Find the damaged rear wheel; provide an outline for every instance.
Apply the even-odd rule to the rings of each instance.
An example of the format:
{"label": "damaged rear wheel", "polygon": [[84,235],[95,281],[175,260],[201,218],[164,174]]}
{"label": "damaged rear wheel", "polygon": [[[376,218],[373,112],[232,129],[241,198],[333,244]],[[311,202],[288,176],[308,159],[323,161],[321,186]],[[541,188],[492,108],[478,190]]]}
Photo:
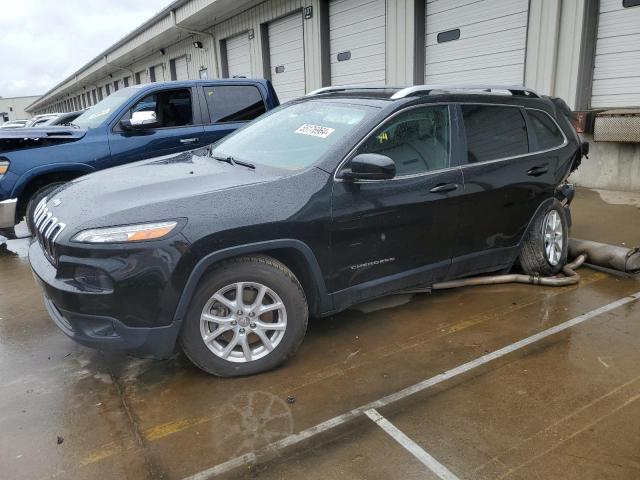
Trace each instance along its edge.
{"label": "damaged rear wheel", "polygon": [[565,208],[558,200],[540,212],[528,232],[523,243],[520,256],[520,263],[524,271],[529,275],[550,276],[559,273],[567,262],[569,229]]}

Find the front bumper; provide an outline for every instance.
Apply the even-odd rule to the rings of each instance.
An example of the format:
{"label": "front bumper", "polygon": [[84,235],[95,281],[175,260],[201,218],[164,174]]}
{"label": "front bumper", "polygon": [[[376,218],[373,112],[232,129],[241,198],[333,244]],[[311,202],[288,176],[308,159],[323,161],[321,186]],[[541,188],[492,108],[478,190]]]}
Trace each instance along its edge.
{"label": "front bumper", "polygon": [[46,294],[46,287],[39,281],[45,292],[45,306],[51,318],[64,334],[80,344],[92,348],[103,350],[118,350],[125,351],[134,355],[149,356],[156,358],[167,358],[173,351],[177,335],[176,329],[173,325],[162,327],[128,327],[115,318],[74,313],[58,308]]}
{"label": "front bumper", "polygon": [[[38,242],[32,242],[29,251],[29,259],[36,283],[43,289],[45,306],[52,319],[63,333],[82,345],[103,350],[122,350],[134,355],[158,358],[165,358],[171,355],[174,351],[180,325],[175,322],[153,324],[149,322],[145,325],[132,323],[140,309],[140,305],[135,303],[134,299],[136,295],[144,297],[143,286],[129,285],[119,290],[132,290],[125,299],[117,294],[118,284],[114,289],[94,290],[84,288],[62,274],[46,257]],[[83,259],[87,263],[96,263],[95,259]],[[145,301],[138,297],[139,302]]]}
{"label": "front bumper", "polygon": [[7,199],[9,200],[0,201],[0,228],[12,228],[15,224],[15,219],[17,203],[17,199]]}

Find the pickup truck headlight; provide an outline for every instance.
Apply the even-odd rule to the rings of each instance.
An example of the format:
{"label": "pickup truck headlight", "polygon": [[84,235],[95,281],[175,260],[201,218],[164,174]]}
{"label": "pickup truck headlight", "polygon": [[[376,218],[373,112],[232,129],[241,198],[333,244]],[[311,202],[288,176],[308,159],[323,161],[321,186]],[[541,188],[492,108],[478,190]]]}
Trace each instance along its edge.
{"label": "pickup truck headlight", "polygon": [[154,240],[162,238],[166,236],[176,228],[178,222],[174,221],[148,223],[122,226],[91,229],[85,230],[80,232],[73,237],[71,241],[85,243],[112,243],[135,242]]}
{"label": "pickup truck headlight", "polygon": [[9,168],[10,164],[11,163],[7,160],[0,160],[0,178],[2,178],[7,172]]}

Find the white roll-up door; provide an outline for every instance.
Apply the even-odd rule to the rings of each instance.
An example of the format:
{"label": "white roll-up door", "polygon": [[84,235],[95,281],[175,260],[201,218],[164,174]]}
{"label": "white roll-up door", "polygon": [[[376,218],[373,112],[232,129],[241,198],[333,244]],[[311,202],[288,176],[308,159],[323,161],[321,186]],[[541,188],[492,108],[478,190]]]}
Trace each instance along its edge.
{"label": "white roll-up door", "polygon": [[386,80],[385,69],[385,38],[386,4],[385,0],[331,0],[329,4],[330,51],[331,85],[366,84],[384,85]]}
{"label": "white roll-up door", "polygon": [[269,23],[268,30],[271,80],[281,102],[304,95],[305,91],[303,21],[301,13],[297,13]]}
{"label": "white roll-up door", "polygon": [[251,77],[250,52],[248,33],[245,33],[226,39],[226,53],[228,73],[229,77],[240,76]]}
{"label": "white roll-up door", "polygon": [[450,83],[471,83],[522,84],[524,80],[524,72],[529,0],[426,0],[426,21],[425,84]]}
{"label": "white roll-up door", "polygon": [[[640,106],[640,5],[625,8],[622,0],[601,0],[600,5],[593,77],[591,107],[623,107]],[[630,5],[634,2],[626,2]]]}
{"label": "white roll-up door", "polygon": [[142,84],[149,83],[148,72],[147,70],[144,70],[137,72],[135,76],[136,78],[136,83],[138,84]]}
{"label": "white roll-up door", "polygon": [[187,80],[189,77],[188,69],[188,65],[186,56],[184,56],[174,59],[175,80]]}

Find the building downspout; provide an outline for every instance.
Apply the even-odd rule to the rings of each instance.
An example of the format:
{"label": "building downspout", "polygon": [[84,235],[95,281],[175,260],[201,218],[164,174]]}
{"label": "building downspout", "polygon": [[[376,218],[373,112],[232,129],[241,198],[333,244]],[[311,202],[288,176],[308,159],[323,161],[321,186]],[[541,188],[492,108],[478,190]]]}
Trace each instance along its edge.
{"label": "building downspout", "polygon": [[204,31],[200,31],[191,29],[178,25],[176,18],[175,11],[171,9],[170,14],[172,24],[176,29],[184,31],[192,34],[208,36],[211,40],[211,45],[214,59],[215,71],[215,78],[220,78],[220,75],[218,63],[218,56],[216,46],[216,41],[215,37],[212,33]]}

